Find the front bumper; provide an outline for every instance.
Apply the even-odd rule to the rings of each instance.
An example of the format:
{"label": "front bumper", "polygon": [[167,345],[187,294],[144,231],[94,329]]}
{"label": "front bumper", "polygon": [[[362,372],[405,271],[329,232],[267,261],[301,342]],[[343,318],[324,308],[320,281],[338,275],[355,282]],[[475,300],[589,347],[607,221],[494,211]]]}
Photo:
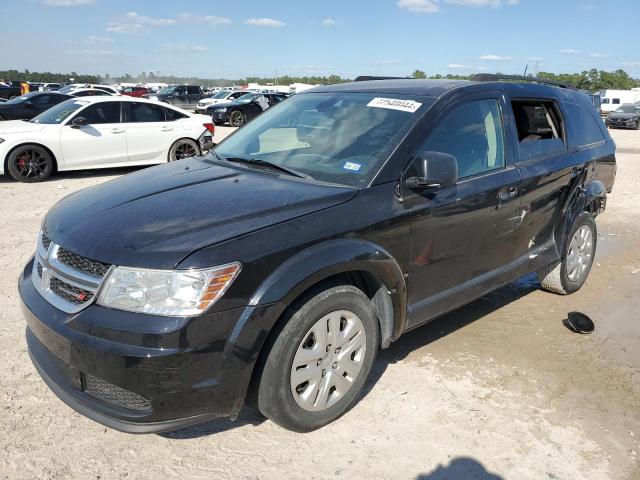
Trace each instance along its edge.
{"label": "front bumper", "polygon": [[27,341],[29,353],[36,368],[53,392],[71,407],[86,416],[109,427],[129,433],[146,433],[173,430],[215,418],[234,415],[242,408],[255,361],[266,335],[264,331],[273,321],[271,317],[273,306],[240,308],[190,318],[160,317],[125,312],[92,305],[76,314],[67,314],[49,304],[34,288],[31,278],[32,266],[31,261],[20,276],[19,287],[23,313],[27,323]]}
{"label": "front bumper", "polygon": [[229,111],[222,112],[215,110],[209,110],[208,112],[211,116],[211,117],[215,124],[224,124],[228,122],[229,120]]}
{"label": "front bumper", "polygon": [[640,123],[640,120],[619,120],[621,121],[605,119],[605,124],[607,127],[618,128],[638,128],[638,124]]}

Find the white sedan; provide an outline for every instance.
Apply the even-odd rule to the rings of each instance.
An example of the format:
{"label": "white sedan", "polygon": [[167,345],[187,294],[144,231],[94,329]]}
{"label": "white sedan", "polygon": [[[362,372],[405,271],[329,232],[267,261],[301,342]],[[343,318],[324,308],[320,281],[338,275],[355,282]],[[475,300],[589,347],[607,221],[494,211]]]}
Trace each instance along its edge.
{"label": "white sedan", "polygon": [[54,171],[76,170],[127,166],[150,165],[196,156],[212,147],[214,127],[209,116],[189,113],[178,108],[143,99],[120,96],[102,96],[69,99],[47,110],[29,121],[0,121],[0,174],[8,173],[16,180],[29,183],[43,181]]}
{"label": "white sedan", "polygon": [[214,105],[221,103],[231,102],[251,92],[243,90],[241,91],[220,91],[210,97],[205,98],[201,100],[197,103],[196,110],[199,113],[205,113],[208,107]]}

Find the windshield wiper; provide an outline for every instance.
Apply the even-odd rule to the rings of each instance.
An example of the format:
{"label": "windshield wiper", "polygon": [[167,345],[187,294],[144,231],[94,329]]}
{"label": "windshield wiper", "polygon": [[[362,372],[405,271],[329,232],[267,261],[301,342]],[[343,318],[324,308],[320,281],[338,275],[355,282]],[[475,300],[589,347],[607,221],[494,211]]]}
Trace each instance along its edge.
{"label": "windshield wiper", "polygon": [[243,157],[224,157],[213,150],[214,155],[218,158],[230,162],[240,163],[274,169],[295,177],[306,179],[312,179],[311,176],[293,169],[276,164],[265,160]]}

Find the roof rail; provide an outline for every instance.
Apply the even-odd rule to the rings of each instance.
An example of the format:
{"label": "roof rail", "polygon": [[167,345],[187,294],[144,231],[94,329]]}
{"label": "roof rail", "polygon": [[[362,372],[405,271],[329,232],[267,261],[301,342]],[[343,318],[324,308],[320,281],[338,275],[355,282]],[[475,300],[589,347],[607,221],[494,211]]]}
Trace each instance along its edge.
{"label": "roof rail", "polygon": [[398,80],[400,79],[405,80],[410,78],[408,77],[395,77],[373,76],[359,76],[353,80],[357,82],[361,81],[380,80]]}
{"label": "roof rail", "polygon": [[478,74],[471,76],[470,80],[474,81],[483,82],[506,81],[521,82],[534,83],[559,87],[574,90],[578,90],[575,86],[570,84],[547,79],[543,78],[514,75],[490,74]]}

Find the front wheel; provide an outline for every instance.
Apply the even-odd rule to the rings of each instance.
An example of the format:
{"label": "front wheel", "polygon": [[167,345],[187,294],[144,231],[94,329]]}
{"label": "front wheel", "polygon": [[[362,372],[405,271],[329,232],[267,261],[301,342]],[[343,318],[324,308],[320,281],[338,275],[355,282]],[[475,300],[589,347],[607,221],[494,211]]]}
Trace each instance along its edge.
{"label": "front wheel", "polygon": [[308,432],[325,426],[340,417],[352,407],[361,392],[375,360],[379,343],[379,328],[373,305],[363,292],[352,286],[344,285],[331,288],[307,297],[293,305],[289,311],[289,317],[271,346],[263,366],[258,388],[258,407],[263,414],[284,428],[298,432]]}
{"label": "front wheel", "polygon": [[548,291],[564,295],[574,293],[583,286],[590,272],[594,259],[597,243],[597,228],[593,216],[587,212],[583,212],[575,221],[570,233],[564,255],[561,261],[544,267],[537,272],[538,278],[542,288]]}
{"label": "front wheel", "polygon": [[236,127],[240,127],[245,124],[246,118],[245,120],[245,116],[242,111],[237,110],[230,113],[229,122],[231,126]]}
{"label": "front wheel", "polygon": [[32,183],[41,182],[47,179],[53,171],[54,167],[54,163],[52,157],[46,149],[38,145],[28,145],[22,145],[13,150],[8,157],[7,162],[8,170],[10,174],[15,180],[25,183]]}
{"label": "front wheel", "polygon": [[170,162],[174,161],[188,158],[200,155],[200,151],[198,143],[191,139],[185,138],[176,141],[171,147],[169,151],[168,159]]}

